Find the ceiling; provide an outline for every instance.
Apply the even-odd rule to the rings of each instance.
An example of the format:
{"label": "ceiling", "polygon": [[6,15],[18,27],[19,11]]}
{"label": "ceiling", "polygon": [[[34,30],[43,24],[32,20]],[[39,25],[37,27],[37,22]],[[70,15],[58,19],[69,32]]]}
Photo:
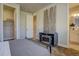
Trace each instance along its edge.
{"label": "ceiling", "polygon": [[21,10],[28,12],[33,13],[49,5],[51,5],[51,3],[22,3],[20,4]]}
{"label": "ceiling", "polygon": [[[20,3],[21,10],[24,10],[22,11],[33,13],[47,6],[53,4],[51,3]],[[70,3],[69,6],[69,8],[72,8],[79,5],[79,3]]]}

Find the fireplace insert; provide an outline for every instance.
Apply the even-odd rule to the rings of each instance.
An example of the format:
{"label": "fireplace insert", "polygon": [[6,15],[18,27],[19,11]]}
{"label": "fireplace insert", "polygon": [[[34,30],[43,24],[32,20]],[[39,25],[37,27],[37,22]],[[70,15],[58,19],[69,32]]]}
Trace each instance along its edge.
{"label": "fireplace insert", "polygon": [[[49,42],[49,41],[51,37],[52,41],[51,39],[51,45],[54,46],[54,34],[44,33],[39,33],[40,42]],[[50,38],[49,37],[50,35]]]}
{"label": "fireplace insert", "polygon": [[58,42],[58,37],[57,33],[49,34],[51,33],[44,33],[40,32],[39,35],[40,42],[44,43],[47,42],[47,46],[48,46],[50,50],[50,54],[51,52],[51,46],[56,46]]}

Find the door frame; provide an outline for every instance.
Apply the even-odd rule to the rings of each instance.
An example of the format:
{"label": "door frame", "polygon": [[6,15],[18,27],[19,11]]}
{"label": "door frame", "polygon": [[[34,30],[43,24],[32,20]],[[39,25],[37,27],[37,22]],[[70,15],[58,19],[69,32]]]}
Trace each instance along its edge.
{"label": "door frame", "polygon": [[37,28],[36,24],[37,20],[37,16],[35,14],[33,17],[33,38],[35,41],[36,37],[36,26]]}
{"label": "door frame", "polygon": [[0,9],[1,15],[1,23],[2,21],[1,26],[2,24],[1,29],[2,27],[1,32],[2,30],[1,36],[1,40],[0,41],[3,41],[3,6],[5,5],[10,7],[15,8],[15,13],[14,11],[15,15],[14,14],[15,19],[14,17],[15,23],[15,39],[20,39],[20,5],[18,4],[12,3],[14,4],[3,3],[5,4],[0,4],[1,11]]}

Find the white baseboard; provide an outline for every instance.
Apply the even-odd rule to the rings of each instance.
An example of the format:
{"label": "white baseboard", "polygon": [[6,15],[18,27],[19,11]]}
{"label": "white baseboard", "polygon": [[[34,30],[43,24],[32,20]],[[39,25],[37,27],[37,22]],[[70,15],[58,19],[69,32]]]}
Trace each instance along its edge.
{"label": "white baseboard", "polygon": [[59,44],[57,45],[63,47],[68,48],[68,46],[66,45]]}

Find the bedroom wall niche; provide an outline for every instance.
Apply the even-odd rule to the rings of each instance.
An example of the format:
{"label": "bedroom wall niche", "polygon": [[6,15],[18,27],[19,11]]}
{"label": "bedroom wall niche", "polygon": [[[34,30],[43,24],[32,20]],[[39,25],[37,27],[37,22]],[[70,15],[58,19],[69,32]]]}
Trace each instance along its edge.
{"label": "bedroom wall niche", "polygon": [[3,40],[9,40],[14,39],[15,35],[14,37],[15,33],[15,24],[14,26],[15,23],[14,18],[15,20],[14,15],[14,11],[15,9],[11,7],[4,5],[3,6]]}
{"label": "bedroom wall niche", "polygon": [[52,33],[56,32],[56,6],[52,7],[48,9],[47,8],[44,12],[44,32],[47,33]]}

